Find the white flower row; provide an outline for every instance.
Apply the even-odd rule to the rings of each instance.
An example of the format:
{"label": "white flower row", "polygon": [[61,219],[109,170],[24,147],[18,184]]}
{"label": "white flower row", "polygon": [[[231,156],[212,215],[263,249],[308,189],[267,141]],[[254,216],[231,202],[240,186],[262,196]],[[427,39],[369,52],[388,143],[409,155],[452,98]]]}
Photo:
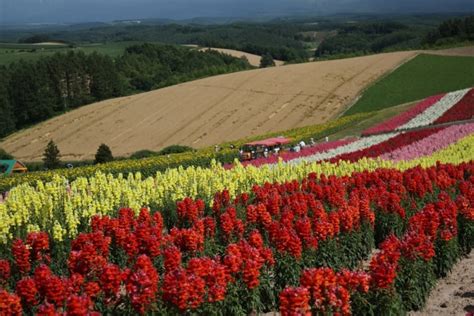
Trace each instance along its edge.
{"label": "white flower row", "polygon": [[317,153],[313,155],[302,157],[288,161],[287,163],[294,164],[305,162],[313,162],[325,160],[330,159],[336,157],[340,155],[354,152],[368,148],[375,145],[379,144],[399,135],[400,133],[393,132],[388,134],[376,135],[362,138],[345,145],[340,146],[326,151]]}
{"label": "white flower row", "polygon": [[400,126],[395,130],[400,130],[414,128],[429,125],[433,123],[439,118],[446,112],[459,102],[471,89],[465,89],[463,90],[456,91],[447,94],[437,102],[415,117],[408,122]]}

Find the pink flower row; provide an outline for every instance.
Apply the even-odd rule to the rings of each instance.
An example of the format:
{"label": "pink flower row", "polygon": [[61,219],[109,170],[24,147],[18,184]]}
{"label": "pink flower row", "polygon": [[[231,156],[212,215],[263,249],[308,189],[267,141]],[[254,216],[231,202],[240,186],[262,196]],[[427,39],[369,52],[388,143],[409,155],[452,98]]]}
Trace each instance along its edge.
{"label": "pink flower row", "polygon": [[474,123],[468,123],[470,124],[455,125],[447,127],[436,133],[411,144],[392,151],[381,156],[382,159],[395,161],[406,160],[411,160],[419,157],[431,155],[435,152],[440,150],[473,133],[474,133]]}
{"label": "pink flower row", "polygon": [[445,94],[441,94],[435,96],[429,97],[420,102],[415,106],[408,110],[390,119],[372,127],[365,130],[362,133],[363,136],[385,132],[389,132],[392,131],[406,123],[407,123],[412,119],[423,112],[430,107],[435,104],[445,96]]}

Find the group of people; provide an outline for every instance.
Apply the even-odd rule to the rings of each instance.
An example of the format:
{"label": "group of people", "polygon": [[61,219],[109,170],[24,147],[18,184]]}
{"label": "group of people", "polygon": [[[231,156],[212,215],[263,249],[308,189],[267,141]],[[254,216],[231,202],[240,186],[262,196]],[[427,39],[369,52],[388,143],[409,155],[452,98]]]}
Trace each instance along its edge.
{"label": "group of people", "polygon": [[[306,147],[309,146],[314,146],[316,143],[314,139],[315,138],[311,138],[309,144],[309,145],[307,144],[302,140],[297,144],[291,148],[291,151],[295,152],[299,152]],[[329,139],[326,135],[325,140],[327,143],[329,140]]]}
{"label": "group of people", "polygon": [[[282,149],[279,147],[274,147],[272,151],[272,152],[274,155],[278,155],[280,150]],[[269,152],[268,148],[265,148],[263,153],[265,158],[267,158],[270,154],[270,150]]]}

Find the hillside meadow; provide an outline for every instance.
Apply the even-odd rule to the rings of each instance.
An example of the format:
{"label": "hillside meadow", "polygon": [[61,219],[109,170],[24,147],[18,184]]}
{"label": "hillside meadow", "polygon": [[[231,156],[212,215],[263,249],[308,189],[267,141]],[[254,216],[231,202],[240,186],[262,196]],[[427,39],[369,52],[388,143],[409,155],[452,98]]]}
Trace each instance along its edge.
{"label": "hillside meadow", "polygon": [[[419,100],[432,95],[470,87],[474,85],[474,57],[466,56],[459,56],[463,51],[467,54],[472,54],[472,47],[463,49],[442,51],[434,52],[438,55],[424,54],[420,55],[406,63],[388,75],[376,82],[365,91],[357,102],[349,109],[344,113],[347,115],[364,112],[368,112]],[[456,55],[458,56],[443,56],[444,54]]]}

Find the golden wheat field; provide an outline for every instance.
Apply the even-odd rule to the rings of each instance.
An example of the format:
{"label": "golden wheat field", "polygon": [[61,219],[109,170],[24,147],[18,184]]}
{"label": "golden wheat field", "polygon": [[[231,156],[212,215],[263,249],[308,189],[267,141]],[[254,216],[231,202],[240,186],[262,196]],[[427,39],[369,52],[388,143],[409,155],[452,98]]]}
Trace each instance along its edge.
{"label": "golden wheat field", "polygon": [[247,71],[202,79],[136,95],[112,99],[88,105],[9,136],[1,142],[0,146],[19,159],[26,160],[39,160],[48,141],[52,139],[57,143],[64,159],[83,159],[93,157],[100,143],[108,144],[116,156],[125,156],[142,149],[157,150],[171,144],[189,145],[197,148],[248,136],[326,122],[340,114],[359,94],[367,85],[417,54],[417,52],[397,52],[347,59],[307,63]]}

